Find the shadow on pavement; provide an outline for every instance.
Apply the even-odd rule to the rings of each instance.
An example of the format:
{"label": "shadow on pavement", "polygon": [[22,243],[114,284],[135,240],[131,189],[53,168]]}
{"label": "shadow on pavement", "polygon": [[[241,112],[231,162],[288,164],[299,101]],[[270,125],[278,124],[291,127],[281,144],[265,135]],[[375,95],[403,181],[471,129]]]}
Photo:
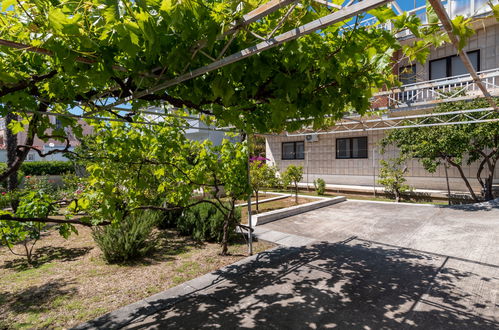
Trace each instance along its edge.
{"label": "shadow on pavement", "polygon": [[[489,294],[498,283],[497,268],[474,264],[464,270],[456,269],[448,257],[431,255],[364,241],[352,240],[336,244],[323,242],[299,248],[281,248],[263,253],[250,262],[232,266],[218,272],[211,284],[194,293],[180,298],[153,300],[148,305],[133,312],[132,322],[127,324],[126,329],[163,328],[181,329],[220,328],[297,329],[335,327],[341,329],[409,329],[413,328],[434,329],[486,329],[497,328],[495,297]],[[106,328],[118,328],[124,326],[105,317],[98,322]],[[477,288],[477,283],[486,283]]]}

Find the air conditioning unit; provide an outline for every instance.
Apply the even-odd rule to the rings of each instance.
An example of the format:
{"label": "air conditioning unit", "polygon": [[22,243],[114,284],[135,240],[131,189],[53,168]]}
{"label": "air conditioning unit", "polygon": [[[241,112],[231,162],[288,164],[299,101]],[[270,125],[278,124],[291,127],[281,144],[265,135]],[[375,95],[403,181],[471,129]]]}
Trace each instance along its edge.
{"label": "air conditioning unit", "polygon": [[319,139],[317,134],[309,134],[308,136],[307,134],[305,138],[307,142],[317,142]]}

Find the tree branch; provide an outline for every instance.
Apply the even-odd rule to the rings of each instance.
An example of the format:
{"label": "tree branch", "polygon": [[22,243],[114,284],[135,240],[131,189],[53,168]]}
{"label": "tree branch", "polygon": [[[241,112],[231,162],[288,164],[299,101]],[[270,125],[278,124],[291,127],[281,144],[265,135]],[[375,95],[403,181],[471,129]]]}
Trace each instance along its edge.
{"label": "tree branch", "polygon": [[13,86],[11,87],[4,87],[0,89],[0,97],[2,97],[11,93],[23,90],[32,86],[37,83],[46,79],[50,79],[58,73],[55,69],[47,74],[39,76],[37,75],[33,75],[30,79],[19,82]]}
{"label": "tree branch", "polygon": [[91,223],[77,220],[73,219],[67,219],[69,220],[64,219],[46,218],[37,218],[39,217],[25,218],[16,217],[6,214],[0,216],[0,220],[4,220],[22,222],[22,223],[27,222],[51,223],[62,224],[76,224],[85,226],[89,227],[98,226],[106,226],[112,223],[108,221],[101,222],[95,225]]}

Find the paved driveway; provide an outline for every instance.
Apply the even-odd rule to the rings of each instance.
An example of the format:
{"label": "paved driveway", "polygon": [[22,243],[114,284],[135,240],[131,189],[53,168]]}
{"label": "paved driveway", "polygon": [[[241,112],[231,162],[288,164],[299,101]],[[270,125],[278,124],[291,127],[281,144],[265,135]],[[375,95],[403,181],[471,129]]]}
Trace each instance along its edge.
{"label": "paved driveway", "polygon": [[406,206],[378,203],[347,202],[264,225],[258,228],[261,236],[274,237],[290,245],[308,242],[306,246],[283,246],[248,259],[149,298],[111,314],[106,315],[85,327],[116,328],[124,326],[128,329],[186,329],[209,328],[237,329],[241,328],[278,329],[336,328],[345,329],[499,329],[499,254],[497,248],[499,241],[499,210],[460,210],[422,206]]}
{"label": "paved driveway", "polygon": [[338,204],[259,226],[260,229],[267,229],[333,242],[342,241],[354,237],[365,240],[380,242],[386,244],[472,260],[486,263],[499,264],[499,208],[448,207],[444,206],[400,204],[381,202],[348,201]]}

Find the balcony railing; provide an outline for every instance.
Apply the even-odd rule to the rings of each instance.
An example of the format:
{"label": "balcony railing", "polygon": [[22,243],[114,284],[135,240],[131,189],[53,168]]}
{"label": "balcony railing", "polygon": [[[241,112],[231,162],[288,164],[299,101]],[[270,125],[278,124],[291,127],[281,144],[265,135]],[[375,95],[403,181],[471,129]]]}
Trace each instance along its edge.
{"label": "balcony railing", "polygon": [[[492,11],[489,5],[489,1],[493,4],[498,4],[499,0],[442,0],[442,3],[451,19],[460,15],[467,17],[481,16]],[[357,23],[357,26],[369,26],[381,29],[391,30],[393,26],[389,22],[380,24],[375,17],[371,16]],[[409,15],[414,15],[420,18],[423,24],[427,24],[426,5],[419,5],[423,2],[419,1],[414,3],[414,8],[405,11]],[[407,0],[395,0],[400,5],[398,6],[391,5],[396,13],[401,14],[397,8],[407,8]],[[411,35],[410,31],[406,30],[398,33],[397,37],[401,38],[406,37]],[[356,24],[351,23],[344,29],[349,30]]]}
{"label": "balcony railing", "polygon": [[[376,94],[372,100],[374,109],[414,109],[427,107],[438,103],[472,99],[478,96],[483,96],[476,83],[469,74],[462,75],[428,81],[405,85],[399,88],[381,92]],[[495,96],[499,95],[499,68],[490,70],[478,72],[481,79],[488,91]]]}

